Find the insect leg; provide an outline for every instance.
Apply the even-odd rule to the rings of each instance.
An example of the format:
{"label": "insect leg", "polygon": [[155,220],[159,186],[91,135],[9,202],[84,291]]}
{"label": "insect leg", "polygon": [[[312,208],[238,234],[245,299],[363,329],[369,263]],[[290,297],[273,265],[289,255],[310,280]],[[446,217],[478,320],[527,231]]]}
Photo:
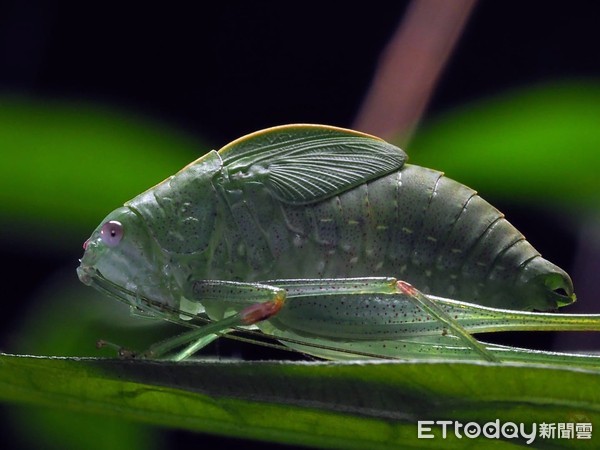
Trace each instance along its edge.
{"label": "insect leg", "polygon": [[220,336],[219,334],[210,334],[201,338],[197,339],[182,350],[168,359],[172,361],[180,361],[184,360],[188,358],[209,344]]}
{"label": "insect leg", "polygon": [[424,311],[432,316],[451,331],[469,347],[487,361],[498,361],[498,359],[470,334],[466,329],[450,316],[431,299],[407,283],[393,278],[375,277],[371,278],[351,278],[317,279],[279,280],[268,281],[264,284],[274,284],[287,290],[287,298],[320,295],[396,294],[401,293],[408,296]]}
{"label": "insect leg", "polygon": [[439,321],[447,325],[450,330],[466,344],[479,354],[485,359],[492,362],[497,362],[500,360],[488,350],[483,344],[478,341],[462,326],[458,323],[444,311],[432,300],[411,285],[402,281],[398,281],[397,285],[401,292],[411,297],[420,307]]}
{"label": "insect leg", "polygon": [[264,284],[272,285],[286,290],[287,298],[312,296],[316,295],[373,294],[393,294],[398,293],[397,284],[397,279],[392,277],[362,277],[360,278],[334,278],[312,279],[281,279],[262,282]]}
{"label": "insect leg", "polygon": [[285,291],[279,288],[255,283],[245,283],[214,281],[202,282],[202,287],[196,286],[196,292],[203,291],[206,295],[206,300],[209,305],[216,300],[226,308],[231,307],[240,311],[208,324],[155,344],[149,347],[140,357],[145,358],[161,358],[172,350],[183,345],[188,345],[184,349],[169,359],[182,360],[187,358],[220,336],[239,326],[249,326],[275,315],[283,307],[285,296]]}

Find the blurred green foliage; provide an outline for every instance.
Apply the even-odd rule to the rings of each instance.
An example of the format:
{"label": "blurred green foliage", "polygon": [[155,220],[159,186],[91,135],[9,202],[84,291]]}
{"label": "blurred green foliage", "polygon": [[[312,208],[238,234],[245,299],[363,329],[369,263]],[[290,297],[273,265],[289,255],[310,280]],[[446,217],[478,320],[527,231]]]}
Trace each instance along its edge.
{"label": "blurred green foliage", "polygon": [[600,150],[600,82],[571,82],[549,83],[507,93],[455,109],[424,125],[408,148],[410,162],[443,171],[450,177],[495,197],[517,202],[571,209],[597,209],[600,205]]}
{"label": "blurred green foliage", "polygon": [[3,155],[0,170],[0,221],[4,226],[21,233],[22,227],[34,239],[38,239],[48,244],[70,245],[74,235],[87,234],[105,214],[144,190],[161,181],[210,149],[195,138],[144,118],[96,105],[61,101],[37,101],[20,98],[1,98],[0,103],[0,140]]}

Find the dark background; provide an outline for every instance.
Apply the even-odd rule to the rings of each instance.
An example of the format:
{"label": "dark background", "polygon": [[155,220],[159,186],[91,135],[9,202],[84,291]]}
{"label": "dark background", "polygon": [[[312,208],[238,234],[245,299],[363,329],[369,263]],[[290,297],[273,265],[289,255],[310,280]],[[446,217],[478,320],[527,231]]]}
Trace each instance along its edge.
{"label": "dark background", "polygon": [[[399,23],[408,2],[235,2],[215,2],[191,8],[171,3],[129,5],[107,2],[77,4],[57,1],[14,1],[0,1],[0,95],[18,94],[37,99],[63,98],[98,102],[157,119],[220,146],[244,134],[265,127],[294,122],[322,123],[350,127],[366,92],[380,54]],[[597,77],[600,72],[600,32],[597,2],[483,1],[476,8],[440,82],[428,110],[428,117],[481,97],[498,94],[507,89],[562,78]],[[17,314],[11,298],[25,303],[37,285],[43,282],[55,268],[77,262],[81,248],[42,254],[15,246],[0,237],[3,259],[11,263],[3,269],[3,295],[9,315]],[[538,229],[542,220],[550,239],[563,238],[555,256],[568,268],[572,258],[573,239],[545,216],[498,205],[522,231]],[[173,442],[187,438],[193,441],[193,435],[174,433]]]}
{"label": "dark background", "polygon": [[[349,127],[369,85],[378,57],[400,20],[408,2],[378,2],[350,5],[340,2],[304,2],[287,5],[282,2],[216,2],[192,9],[175,6],[131,6],[103,1],[95,7],[48,1],[3,1],[0,8],[0,90],[36,96],[87,99],[123,107],[157,117],[223,144],[245,133],[276,124],[306,121]],[[597,76],[600,70],[598,8],[595,2],[483,2],[476,7],[463,37],[441,81],[429,110],[431,114],[482,96],[544,80],[568,77]]]}

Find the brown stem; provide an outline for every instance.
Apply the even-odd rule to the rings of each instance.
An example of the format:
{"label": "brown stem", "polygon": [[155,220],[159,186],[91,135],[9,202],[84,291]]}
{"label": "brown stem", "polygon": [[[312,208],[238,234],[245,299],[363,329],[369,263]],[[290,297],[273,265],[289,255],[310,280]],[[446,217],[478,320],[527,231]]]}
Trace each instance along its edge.
{"label": "brown stem", "polygon": [[354,128],[388,139],[393,138],[395,142],[406,143],[421,117],[431,96],[442,71],[454,47],[475,4],[475,0],[413,0],[396,32],[383,53],[373,81],[354,124]]}

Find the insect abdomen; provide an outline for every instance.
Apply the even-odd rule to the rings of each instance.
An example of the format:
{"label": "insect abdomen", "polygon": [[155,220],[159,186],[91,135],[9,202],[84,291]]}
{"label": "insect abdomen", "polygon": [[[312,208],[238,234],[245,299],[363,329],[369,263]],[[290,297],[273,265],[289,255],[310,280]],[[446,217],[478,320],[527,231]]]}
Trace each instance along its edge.
{"label": "insect abdomen", "polygon": [[287,218],[293,217],[308,240],[316,244],[317,250],[304,253],[315,263],[313,273],[302,273],[308,277],[393,276],[410,282],[425,292],[466,301],[479,301],[486,304],[491,292],[495,292],[512,283],[522,263],[538,254],[518,230],[511,225],[498,210],[477,195],[475,191],[444,176],[441,172],[413,165],[405,165],[401,170],[367,183],[313,206],[285,208]]}
{"label": "insect abdomen", "polygon": [[[520,233],[498,211],[469,188],[444,176],[441,172],[408,164],[400,170],[366,183],[317,203],[305,205],[289,205],[275,200],[259,185],[248,185],[239,208],[231,207],[231,218],[224,221],[230,225],[236,222],[239,229],[224,234],[237,234],[238,238],[228,244],[230,251],[214,268],[221,268],[210,276],[226,276],[245,281],[281,278],[316,278],[390,276],[407,281],[426,293],[489,305],[501,306],[511,294],[509,290],[524,263],[539,255]],[[233,270],[228,273],[221,270],[228,265]],[[241,253],[235,249],[243,244],[245,250]]]}
{"label": "insect abdomen", "polygon": [[472,301],[484,301],[483,296],[493,289],[501,289],[503,284],[513,280],[504,280],[500,283],[489,276],[503,263],[502,255],[510,248],[520,242],[519,255],[510,267],[504,267],[504,272],[514,277],[521,263],[537,254],[521,233],[509,223],[499,211],[477,195],[475,191],[430,169],[407,164],[400,172],[396,194],[398,220],[392,234],[396,236],[389,247],[388,258],[393,266],[400,265],[398,277],[405,278],[423,290],[438,295]]}

